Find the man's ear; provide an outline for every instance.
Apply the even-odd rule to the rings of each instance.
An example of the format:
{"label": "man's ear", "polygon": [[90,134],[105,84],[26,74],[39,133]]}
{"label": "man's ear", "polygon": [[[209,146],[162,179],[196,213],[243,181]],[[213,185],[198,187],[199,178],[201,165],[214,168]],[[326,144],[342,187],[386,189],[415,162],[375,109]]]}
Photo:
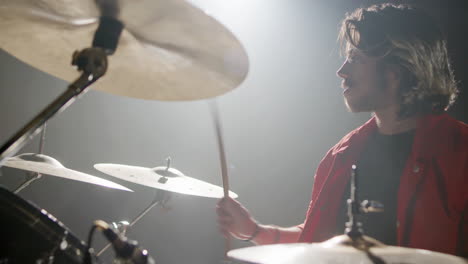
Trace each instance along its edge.
{"label": "man's ear", "polygon": [[395,64],[387,64],[385,70],[385,76],[388,84],[390,84],[393,86],[398,88],[402,82],[403,74],[401,67]]}
{"label": "man's ear", "polygon": [[395,81],[400,82],[402,78],[402,72],[401,67],[395,64],[387,64],[386,67],[386,76],[388,81]]}

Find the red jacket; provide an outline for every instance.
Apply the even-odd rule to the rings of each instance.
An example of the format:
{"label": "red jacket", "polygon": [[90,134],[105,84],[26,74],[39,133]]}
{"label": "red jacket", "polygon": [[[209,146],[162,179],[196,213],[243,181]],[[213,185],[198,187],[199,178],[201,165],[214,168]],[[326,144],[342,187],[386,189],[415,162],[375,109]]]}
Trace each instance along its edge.
{"label": "red jacket", "polygon": [[[403,171],[398,192],[397,227],[397,242],[399,246],[425,249],[468,257],[468,126],[450,117],[446,114],[439,115],[429,115],[421,119],[416,130],[411,153]],[[330,150],[319,165],[315,177],[311,200],[305,221],[300,227],[303,229],[299,242],[319,242],[331,238],[335,232],[337,216],[345,189],[349,187],[351,165],[355,164],[361,153],[370,134],[377,129],[375,118],[372,118],[362,126],[349,133]]]}

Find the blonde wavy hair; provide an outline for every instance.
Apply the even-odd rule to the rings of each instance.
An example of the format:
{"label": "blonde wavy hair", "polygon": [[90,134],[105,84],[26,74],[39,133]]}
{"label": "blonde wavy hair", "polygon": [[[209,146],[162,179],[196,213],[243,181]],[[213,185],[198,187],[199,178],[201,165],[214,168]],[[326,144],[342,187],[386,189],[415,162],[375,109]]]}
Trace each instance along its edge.
{"label": "blonde wavy hair", "polygon": [[399,67],[401,72],[401,85],[399,93],[401,106],[400,117],[408,117],[416,114],[433,113],[439,113],[447,110],[455,101],[458,91],[457,85],[449,59],[445,39],[436,23],[424,12],[406,5],[381,4],[371,6],[367,8],[360,8],[347,15],[342,22],[338,38],[341,45],[342,52],[346,52],[350,48],[358,49],[370,56],[383,58],[379,61],[383,65],[395,65]]}

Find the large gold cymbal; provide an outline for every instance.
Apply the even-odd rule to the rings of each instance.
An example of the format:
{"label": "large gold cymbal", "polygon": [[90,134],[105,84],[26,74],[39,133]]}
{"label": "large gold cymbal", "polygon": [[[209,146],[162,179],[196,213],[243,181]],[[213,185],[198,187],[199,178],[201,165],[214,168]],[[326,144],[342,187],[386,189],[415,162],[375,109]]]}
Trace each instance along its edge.
{"label": "large gold cymbal", "polygon": [[[199,9],[182,0],[120,0],[120,20],[125,24],[116,53],[109,57],[108,73],[91,88],[118,95],[151,100],[194,100],[214,97],[225,93],[237,87],[246,77],[248,70],[248,57],[242,46],[235,36],[217,21]],[[75,80],[79,73],[70,65],[73,52],[90,46],[97,26],[99,13],[93,0],[0,0],[0,47],[17,58],[47,73],[67,81]]]}

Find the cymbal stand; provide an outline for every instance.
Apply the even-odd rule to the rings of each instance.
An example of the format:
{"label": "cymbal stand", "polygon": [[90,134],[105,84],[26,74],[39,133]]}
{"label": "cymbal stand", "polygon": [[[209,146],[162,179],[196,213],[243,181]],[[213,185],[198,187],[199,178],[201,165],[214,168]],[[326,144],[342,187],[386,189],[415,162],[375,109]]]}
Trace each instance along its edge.
{"label": "cymbal stand", "polygon": [[[28,186],[33,182],[41,178],[42,176],[42,174],[38,172],[35,173],[34,172],[30,178],[25,180],[21,185],[14,190],[15,195]],[[46,133],[47,123],[44,123],[41,134],[39,145],[39,149],[38,153],[40,154],[44,154],[43,153],[45,142],[45,137]]]}
{"label": "cymbal stand", "polygon": [[346,224],[345,234],[349,236],[351,239],[355,240],[363,236],[362,224],[357,220],[357,216],[363,213],[378,213],[384,211],[384,205],[377,201],[373,201],[365,200],[359,204],[358,189],[357,169],[356,165],[352,165],[351,180],[351,184],[350,199],[347,200],[348,208],[348,214],[349,220]]}
{"label": "cymbal stand", "polygon": [[347,212],[349,220],[346,224],[345,234],[349,236],[352,240],[356,240],[363,236],[362,223],[358,222],[357,217],[361,212],[358,197],[357,175],[357,170],[356,165],[352,165],[351,182],[350,199],[347,200]]}
{"label": "cymbal stand", "polygon": [[379,203],[375,201],[368,201],[366,200],[359,204],[358,192],[358,188],[357,169],[356,165],[352,165],[351,178],[351,186],[350,199],[347,200],[348,208],[348,214],[349,220],[346,224],[345,234],[351,239],[351,246],[366,253],[367,257],[375,264],[386,264],[380,257],[376,256],[369,251],[370,248],[376,246],[373,242],[365,239],[364,238],[362,227],[362,223],[357,220],[358,215],[363,213],[374,212],[383,212],[383,206]]}
{"label": "cymbal stand", "polygon": [[[155,196],[155,197],[151,203],[141,212],[129,223],[125,221],[121,221],[117,223],[113,222],[112,225],[124,236],[128,228],[133,226],[144,216],[153,208],[158,205],[159,205],[163,208],[167,208],[165,206],[169,200],[170,198],[170,192],[162,190],[157,190]],[[113,244],[109,243],[101,249],[96,255],[96,257],[98,257],[104,253],[104,252]]]}
{"label": "cymbal stand", "polygon": [[93,47],[84,49],[81,51],[75,51],[72,57],[72,65],[77,67],[78,71],[82,72],[81,76],[69,85],[66,91],[57,98],[6,142],[0,149],[0,167],[3,165],[6,159],[14,155],[31,139],[40,132],[40,127],[56,114],[64,110],[89,89],[89,86],[96,81],[106,73],[108,64],[107,57],[115,51],[123,25],[119,20],[111,16],[106,16],[103,11],[98,28],[94,36]]}
{"label": "cymbal stand", "polygon": [[78,66],[78,69],[83,72],[80,77],[67,87],[69,88],[50,104],[32,120],[19,131],[2,146],[0,150],[0,166],[2,166],[5,160],[15,154],[31,139],[40,132],[40,127],[57,113],[64,110],[79,97],[79,95],[87,91],[89,86],[102,76],[103,76],[107,69],[107,58],[105,52],[99,48],[89,48],[79,52],[75,52],[73,55],[73,60],[72,64]]}

